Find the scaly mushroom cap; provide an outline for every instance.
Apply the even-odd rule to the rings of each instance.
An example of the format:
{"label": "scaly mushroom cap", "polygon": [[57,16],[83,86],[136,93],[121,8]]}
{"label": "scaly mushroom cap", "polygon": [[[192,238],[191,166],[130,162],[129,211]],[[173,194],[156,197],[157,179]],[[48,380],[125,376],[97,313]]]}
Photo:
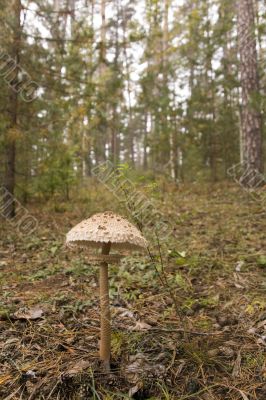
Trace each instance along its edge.
{"label": "scaly mushroom cap", "polygon": [[116,249],[121,250],[147,248],[148,244],[146,240],[138,229],[130,223],[124,218],[109,211],[108,212],[100,213],[94,215],[88,219],[84,220],[71,229],[67,234],[66,239],[66,243],[71,244],[77,244],[86,245],[86,247],[97,248],[101,248],[103,243],[111,242],[111,249]]}

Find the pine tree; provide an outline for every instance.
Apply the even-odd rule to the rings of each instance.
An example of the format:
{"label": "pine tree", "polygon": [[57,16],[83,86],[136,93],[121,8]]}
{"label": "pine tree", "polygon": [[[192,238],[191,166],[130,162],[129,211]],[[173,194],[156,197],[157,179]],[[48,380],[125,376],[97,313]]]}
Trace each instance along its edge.
{"label": "pine tree", "polygon": [[258,65],[256,45],[255,27],[254,6],[252,0],[239,0],[237,4],[238,30],[238,37],[240,61],[240,68],[242,95],[242,112],[241,116],[242,128],[242,135],[241,139],[242,147],[242,159],[245,165],[251,172],[248,176],[242,183],[249,186],[256,186],[257,182],[257,171],[261,173],[263,169],[262,156],[262,123],[260,109],[260,95],[259,84]]}

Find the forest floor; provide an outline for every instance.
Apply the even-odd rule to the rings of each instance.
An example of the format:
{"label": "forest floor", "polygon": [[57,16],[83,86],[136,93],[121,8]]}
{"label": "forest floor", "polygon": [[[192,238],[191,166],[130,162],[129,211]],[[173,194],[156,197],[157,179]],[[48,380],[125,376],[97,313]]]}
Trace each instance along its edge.
{"label": "forest floor", "polygon": [[162,247],[163,264],[154,265],[147,256],[129,256],[123,259],[120,266],[110,266],[110,286],[112,321],[112,373],[108,375],[102,372],[98,362],[99,318],[98,289],[98,267],[87,265],[85,251],[69,250],[64,244],[66,232],[79,221],[97,211],[112,210],[125,214],[121,206],[111,199],[110,195],[93,188],[94,193],[89,200],[73,206],[61,205],[30,206],[29,210],[39,221],[38,230],[30,236],[24,237],[8,222],[1,220],[0,253],[1,296],[0,303],[0,399],[118,399],[239,400],[266,399],[266,233],[265,209],[237,185],[230,184],[177,187],[168,183],[157,196],[156,203],[177,226],[175,238]]}

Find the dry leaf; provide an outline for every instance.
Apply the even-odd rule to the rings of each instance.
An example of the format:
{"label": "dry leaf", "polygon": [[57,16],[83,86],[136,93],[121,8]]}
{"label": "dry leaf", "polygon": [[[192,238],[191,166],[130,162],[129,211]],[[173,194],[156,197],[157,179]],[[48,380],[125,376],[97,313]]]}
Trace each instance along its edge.
{"label": "dry leaf", "polygon": [[92,364],[88,361],[82,360],[81,361],[71,367],[66,373],[67,377],[74,376],[81,373],[85,370],[89,368],[91,365]]}
{"label": "dry leaf", "polygon": [[241,270],[244,265],[244,261],[238,261],[235,266],[235,271],[237,272],[241,272]]}
{"label": "dry leaf", "polygon": [[235,378],[239,376],[241,371],[241,355],[240,350],[237,355],[236,361],[235,361],[232,374],[232,377]]}
{"label": "dry leaf", "polygon": [[130,388],[129,393],[128,391],[128,396],[131,397],[139,391],[143,386],[143,382],[139,381],[137,384]]}
{"label": "dry leaf", "polygon": [[39,308],[36,308],[28,309],[23,308],[14,313],[12,317],[15,319],[19,319],[34,320],[38,319],[43,318],[43,310]]}
{"label": "dry leaf", "polygon": [[5,261],[0,261],[0,269],[1,267],[5,267],[9,264]]}
{"label": "dry leaf", "polygon": [[142,321],[137,321],[135,326],[131,329],[135,331],[140,331],[147,330],[151,328],[151,325],[148,324]]}

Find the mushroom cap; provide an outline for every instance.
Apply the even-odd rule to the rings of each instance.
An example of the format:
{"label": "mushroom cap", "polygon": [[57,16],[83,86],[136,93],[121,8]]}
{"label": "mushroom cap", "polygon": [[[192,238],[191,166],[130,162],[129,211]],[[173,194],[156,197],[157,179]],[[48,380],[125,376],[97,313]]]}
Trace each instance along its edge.
{"label": "mushroom cap", "polygon": [[111,242],[111,249],[118,250],[126,250],[130,249],[134,250],[142,248],[147,248],[148,243],[137,228],[124,218],[110,211],[99,213],[94,215],[88,219],[84,220],[71,229],[66,236],[66,243],[71,244],[75,244],[86,245],[86,247],[97,248],[102,248],[103,243]]}

